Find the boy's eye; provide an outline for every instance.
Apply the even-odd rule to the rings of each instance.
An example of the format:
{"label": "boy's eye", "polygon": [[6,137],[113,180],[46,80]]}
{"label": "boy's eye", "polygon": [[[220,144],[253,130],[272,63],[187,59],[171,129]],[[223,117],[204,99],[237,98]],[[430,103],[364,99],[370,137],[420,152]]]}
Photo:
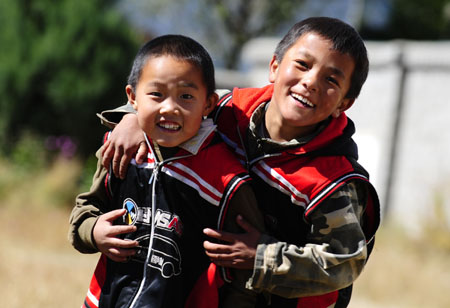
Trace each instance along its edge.
{"label": "boy's eye", "polygon": [[327,80],[336,85],[339,86],[339,82],[337,81],[338,80],[332,77],[327,77]]}
{"label": "boy's eye", "polygon": [[298,60],[296,61],[298,65],[299,64],[301,67],[305,68],[308,68],[308,64],[304,61],[302,60]]}
{"label": "boy's eye", "polygon": [[162,97],[162,93],[158,92],[151,92],[147,94],[149,94],[149,95],[157,97]]}
{"label": "boy's eye", "polygon": [[193,97],[193,95],[189,94],[182,94],[181,97],[183,99],[192,99]]}

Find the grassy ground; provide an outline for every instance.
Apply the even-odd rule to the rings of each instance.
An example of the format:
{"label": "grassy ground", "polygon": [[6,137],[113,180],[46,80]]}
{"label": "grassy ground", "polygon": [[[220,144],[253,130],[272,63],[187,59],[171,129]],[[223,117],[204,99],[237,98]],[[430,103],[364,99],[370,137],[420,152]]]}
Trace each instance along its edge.
{"label": "grassy ground", "polygon": [[76,252],[70,245],[67,239],[69,208],[74,199],[77,184],[81,170],[79,162],[65,160],[57,161],[44,171],[40,171],[35,168],[28,168],[24,170],[4,161],[0,161],[0,286],[1,307],[80,307],[98,256],[94,255],[82,255]]}
{"label": "grassy ground", "polygon": [[[66,239],[68,220],[68,212],[63,210],[44,211],[35,209],[1,208],[0,213],[0,261],[0,297],[3,303],[8,303],[8,307],[79,307],[85,294],[87,287],[98,257],[97,255],[80,255],[68,243]],[[420,249],[420,244],[407,239],[399,232],[381,229],[377,245],[365,270],[355,284],[354,294],[350,308],[396,307],[450,307],[450,297],[448,293],[450,289],[450,261],[449,254],[438,250]]]}
{"label": "grassy ground", "polygon": [[0,297],[3,303],[11,307],[80,307],[98,256],[77,254],[68,242],[67,237],[68,214],[62,210],[44,211],[39,211],[22,208],[21,210],[16,209],[0,210],[0,245],[1,249],[0,254]]}
{"label": "grassy ground", "polygon": [[450,307],[450,251],[436,246],[428,238],[410,239],[402,230],[398,230],[391,226],[387,226],[380,229],[374,250],[364,271],[355,284],[354,295],[350,308],[360,307],[407,308],[425,307],[434,308],[441,308]]}
{"label": "grassy ground", "polygon": [[374,307],[417,308],[421,307],[440,308],[450,307],[450,226],[446,213],[446,200],[450,194],[448,185],[444,185],[434,192],[435,198],[425,205],[429,214],[422,217],[422,226],[418,227],[421,232],[412,234],[403,229],[398,228],[395,222],[398,217],[391,217],[382,225],[377,234],[377,243],[364,272],[360,278],[356,281],[355,296],[352,308],[367,306],[358,304],[360,299],[362,303],[376,303]]}
{"label": "grassy ground", "polygon": [[[55,206],[56,200],[48,200],[42,195],[46,190],[48,196],[64,190],[79,172],[76,166],[65,163],[55,167],[44,176],[35,178],[25,183],[5,187],[5,177],[12,176],[8,183],[14,182],[14,176],[6,172],[0,163],[0,171],[2,175],[0,191],[0,295],[2,306],[14,307],[80,307],[97,260],[98,255],[81,255],[68,244],[67,237],[69,207]],[[387,225],[380,229],[375,249],[365,270],[355,284],[351,308],[370,308],[381,307],[385,308],[422,307],[441,308],[450,307],[450,247],[433,240],[438,237],[430,233],[423,238],[410,239],[403,232]]]}

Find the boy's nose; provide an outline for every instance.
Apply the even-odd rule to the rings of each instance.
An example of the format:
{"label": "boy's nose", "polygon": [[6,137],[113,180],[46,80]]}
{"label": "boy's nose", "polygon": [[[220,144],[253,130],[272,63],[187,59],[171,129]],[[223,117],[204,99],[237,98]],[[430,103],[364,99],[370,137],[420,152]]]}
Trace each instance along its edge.
{"label": "boy's nose", "polygon": [[169,97],[170,98],[165,99],[161,104],[160,111],[160,113],[164,114],[165,113],[176,113],[178,109],[178,105],[174,99]]}
{"label": "boy's nose", "polygon": [[318,83],[318,75],[311,71],[303,77],[301,81],[302,85],[307,89],[310,91],[316,91],[318,87],[317,81]]}

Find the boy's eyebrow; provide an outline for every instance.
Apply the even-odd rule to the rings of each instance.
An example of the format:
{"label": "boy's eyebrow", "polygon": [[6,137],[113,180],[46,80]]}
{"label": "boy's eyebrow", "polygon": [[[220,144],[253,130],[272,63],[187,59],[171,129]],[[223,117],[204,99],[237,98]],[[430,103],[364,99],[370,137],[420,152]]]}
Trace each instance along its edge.
{"label": "boy's eyebrow", "polygon": [[298,50],[297,53],[298,55],[303,56],[307,58],[311,58],[313,57],[308,51],[304,50]]}
{"label": "boy's eyebrow", "polygon": [[338,76],[338,77],[345,78],[345,73],[344,75],[343,71],[336,67],[331,67],[331,69],[332,73]]}
{"label": "boy's eyebrow", "polygon": [[165,83],[154,81],[150,81],[148,82],[144,85],[149,86],[154,86],[158,87],[161,86],[165,86]]}
{"label": "boy's eyebrow", "polygon": [[[199,89],[199,88],[197,84],[192,82],[181,81],[177,83],[178,88],[179,87],[186,87],[190,88]],[[153,81],[151,81],[147,83],[147,86],[163,86],[163,87],[167,86],[167,84],[163,82]]]}
{"label": "boy's eyebrow", "polygon": [[[332,66],[330,66],[330,69],[332,72],[333,73],[339,77],[344,78],[345,78],[345,76],[344,72],[340,69],[336,67]],[[298,54],[303,56],[307,58],[314,58],[314,56],[310,53],[307,51],[300,50],[299,52],[298,50]]]}
{"label": "boy's eyebrow", "polygon": [[178,86],[183,87],[193,88],[197,90],[199,89],[198,85],[196,83],[190,82],[188,82],[182,81],[178,83]]}

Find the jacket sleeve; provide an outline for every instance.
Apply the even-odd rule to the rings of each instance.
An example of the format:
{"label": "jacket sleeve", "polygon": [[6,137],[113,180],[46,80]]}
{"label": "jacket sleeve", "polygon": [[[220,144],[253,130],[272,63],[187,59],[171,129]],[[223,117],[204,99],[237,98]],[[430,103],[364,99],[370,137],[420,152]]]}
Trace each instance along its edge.
{"label": "jacket sleeve", "polygon": [[108,211],[106,208],[109,202],[106,192],[106,188],[104,184],[107,172],[102,166],[101,161],[101,149],[99,149],[96,154],[98,159],[97,168],[93,178],[93,182],[89,192],[80,193],[76,198],[75,205],[71,213],[69,221],[69,232],[68,237],[70,242],[74,247],[74,248],[83,253],[93,253],[98,252],[95,242],[92,235],[93,229],[99,216]]}
{"label": "jacket sleeve", "polygon": [[114,109],[102,111],[101,113],[96,115],[100,118],[102,124],[106,126],[111,129],[113,129],[120,121],[125,114],[132,113],[136,113],[136,112],[130,103],[126,103],[126,104],[121,106]]}
{"label": "jacket sleeve", "polygon": [[366,187],[352,182],[345,185],[325,201],[310,217],[311,226],[306,245],[302,247],[283,242],[278,242],[275,238],[265,235],[258,246],[253,274],[246,286],[250,289],[261,292],[266,292],[289,298],[319,295],[341,289],[353,283],[364,267],[367,257],[367,248],[366,241],[361,224],[367,198],[367,192]]}
{"label": "jacket sleeve", "polygon": [[[264,224],[263,217],[257,205],[256,199],[250,185],[245,184],[241,186],[230,201],[230,204],[224,224],[224,230],[228,232],[239,233],[243,232],[242,228],[236,223],[236,217],[239,213],[248,222],[261,232],[264,232]],[[236,308],[255,307],[257,292],[245,288],[246,281],[251,277],[252,270],[247,270],[229,269],[233,278],[232,282],[223,286],[221,293],[221,307],[226,308]]]}

